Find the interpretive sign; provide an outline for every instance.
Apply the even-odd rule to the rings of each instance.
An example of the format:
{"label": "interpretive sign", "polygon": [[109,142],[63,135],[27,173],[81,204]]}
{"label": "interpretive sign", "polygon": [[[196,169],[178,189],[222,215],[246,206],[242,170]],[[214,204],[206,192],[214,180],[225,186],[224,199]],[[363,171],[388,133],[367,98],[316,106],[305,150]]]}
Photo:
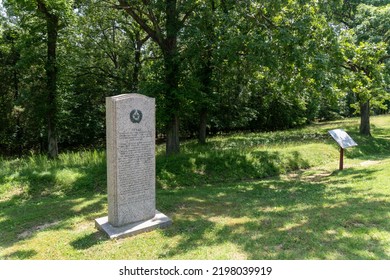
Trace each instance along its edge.
{"label": "interpretive sign", "polygon": [[108,204],[108,217],[101,218],[96,220],[96,226],[107,233],[112,238],[122,237],[131,235],[158,227],[169,226],[172,220],[156,210],[155,189],[155,99],[138,94],[123,94],[106,98],[106,106],[107,182]]}
{"label": "interpretive sign", "polygon": [[344,149],[358,145],[344,130],[340,129],[329,130],[328,132],[332,137],[338,144],[340,147],[340,160],[339,169],[342,170],[343,170],[343,165],[344,159],[343,161],[344,155]]}
{"label": "interpretive sign", "polygon": [[344,130],[340,129],[333,129],[335,130],[330,130],[329,133],[333,138],[339,145],[343,149],[355,146],[357,146],[357,144]]}

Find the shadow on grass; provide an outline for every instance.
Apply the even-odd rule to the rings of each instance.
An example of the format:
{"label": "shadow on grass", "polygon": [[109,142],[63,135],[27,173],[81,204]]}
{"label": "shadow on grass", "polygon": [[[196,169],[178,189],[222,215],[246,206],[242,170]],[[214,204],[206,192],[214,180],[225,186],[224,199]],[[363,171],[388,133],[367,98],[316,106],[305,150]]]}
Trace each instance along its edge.
{"label": "shadow on grass", "polygon": [[[17,196],[7,201],[0,202],[0,245],[4,247],[11,246],[19,241],[33,238],[38,233],[42,230],[59,230],[68,228],[67,221],[76,216],[84,216],[92,221],[95,217],[96,213],[100,212],[104,209],[106,202],[106,197],[93,194],[85,194],[77,195],[62,197],[50,196],[25,200]],[[48,228],[44,226],[51,223],[56,225]]]}
{"label": "shadow on grass", "polygon": [[78,250],[85,250],[90,248],[100,243],[105,240],[107,240],[107,238],[104,234],[99,231],[92,233],[79,238],[70,243],[70,245],[74,248]]}
{"label": "shadow on grass", "polygon": [[19,259],[21,260],[28,259],[36,255],[38,253],[34,250],[19,250],[17,251],[12,253],[4,256],[5,259]]}
{"label": "shadow on grass", "polygon": [[0,246],[9,246],[22,240],[32,238],[35,234],[44,229],[50,224],[55,223],[56,227],[52,227],[48,230],[57,230],[65,228],[67,220],[78,215],[83,215],[92,219],[95,212],[101,211],[105,206],[107,199],[100,195],[106,191],[106,165],[104,153],[92,151],[82,153],[62,154],[58,160],[49,160],[44,156],[38,155],[9,162],[7,169],[2,172],[7,176],[1,176],[0,184],[6,184],[11,177],[12,187],[21,186],[19,191],[9,193],[10,199],[0,200]]}
{"label": "shadow on grass", "polygon": [[350,158],[356,158],[366,160],[380,160],[386,158],[390,156],[390,139],[386,138],[378,137],[372,137],[362,136],[358,134],[354,134],[350,136],[358,143],[358,146],[352,148],[347,150],[347,156]]}
{"label": "shadow on grass", "polygon": [[[234,244],[243,251],[247,259],[390,259],[389,246],[379,236],[390,231],[388,216],[390,209],[389,197],[373,192],[367,198],[362,194],[366,191],[340,184],[345,180],[351,180],[350,176],[365,178],[376,175],[374,171],[364,169],[354,170],[350,169],[345,173],[336,173],[318,182],[308,182],[301,180],[288,181],[277,179],[233,185],[199,189],[192,191],[187,189],[175,191],[180,200],[173,200],[169,205],[165,205],[170,211],[174,211],[177,216],[172,227],[162,232],[168,237],[180,236],[181,241],[174,246],[167,245],[161,258],[176,258],[183,255],[183,252],[203,246],[215,246],[226,243]],[[164,196],[160,196],[159,201],[163,200]],[[230,222],[224,222],[225,217]]]}

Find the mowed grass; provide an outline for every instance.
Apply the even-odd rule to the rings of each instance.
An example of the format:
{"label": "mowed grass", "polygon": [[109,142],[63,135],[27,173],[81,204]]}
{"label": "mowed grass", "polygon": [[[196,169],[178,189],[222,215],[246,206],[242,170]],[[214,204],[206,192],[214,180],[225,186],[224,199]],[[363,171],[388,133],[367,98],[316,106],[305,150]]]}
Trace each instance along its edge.
{"label": "mowed grass", "polygon": [[[0,159],[0,259],[230,259],[390,259],[390,116],[372,117],[373,138],[360,137],[357,132],[358,119],[318,124],[295,130],[267,133],[243,133],[219,136],[208,140],[208,145],[200,146],[193,141],[183,143],[181,155],[166,158],[163,146],[157,147],[156,169],[157,189],[157,209],[172,218],[174,224],[166,229],[161,229],[124,239],[110,240],[94,228],[94,219],[107,215],[106,176],[105,152],[101,151],[85,151],[61,154],[58,160],[52,161],[43,156],[35,155],[21,159]],[[360,146],[346,150],[345,169],[338,172],[339,148],[326,132],[335,128],[344,128]]]}

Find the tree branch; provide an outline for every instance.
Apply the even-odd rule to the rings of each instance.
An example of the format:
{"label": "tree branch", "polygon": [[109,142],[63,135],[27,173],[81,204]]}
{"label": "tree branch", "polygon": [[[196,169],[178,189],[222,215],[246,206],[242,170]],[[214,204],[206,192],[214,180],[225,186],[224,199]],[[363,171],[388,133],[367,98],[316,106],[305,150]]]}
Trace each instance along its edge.
{"label": "tree branch", "polygon": [[185,23],[189,17],[197,7],[200,4],[196,4],[190,9],[188,9],[190,10],[186,12],[183,17],[180,21],[180,27],[182,27],[186,24]]}
{"label": "tree branch", "polygon": [[390,55],[386,55],[384,56],[379,59],[379,63],[383,63],[387,60],[390,59]]}
{"label": "tree branch", "polygon": [[140,26],[155,42],[161,46],[164,44],[164,41],[161,34],[158,30],[152,28],[141,15],[142,14],[141,12],[136,10],[135,8],[128,4],[126,0],[119,0],[119,5],[115,7],[122,9],[132,17]]}
{"label": "tree branch", "polygon": [[347,61],[346,64],[341,64],[341,67],[345,69],[349,70],[353,72],[359,72],[359,68],[354,64],[349,61]]}

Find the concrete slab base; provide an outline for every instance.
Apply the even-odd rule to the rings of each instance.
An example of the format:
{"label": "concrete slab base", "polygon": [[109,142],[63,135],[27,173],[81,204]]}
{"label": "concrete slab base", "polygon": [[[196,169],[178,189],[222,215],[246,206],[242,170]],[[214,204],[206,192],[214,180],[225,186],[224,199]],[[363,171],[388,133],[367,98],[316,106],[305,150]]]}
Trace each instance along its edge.
{"label": "concrete slab base", "polygon": [[103,217],[101,218],[95,219],[95,227],[108,235],[110,239],[115,239],[127,237],[139,234],[145,232],[153,230],[157,228],[164,228],[169,226],[172,224],[172,220],[168,217],[162,213],[156,210],[156,215],[151,219],[143,221],[132,223],[119,227],[115,227],[111,225],[108,221],[108,216]]}

